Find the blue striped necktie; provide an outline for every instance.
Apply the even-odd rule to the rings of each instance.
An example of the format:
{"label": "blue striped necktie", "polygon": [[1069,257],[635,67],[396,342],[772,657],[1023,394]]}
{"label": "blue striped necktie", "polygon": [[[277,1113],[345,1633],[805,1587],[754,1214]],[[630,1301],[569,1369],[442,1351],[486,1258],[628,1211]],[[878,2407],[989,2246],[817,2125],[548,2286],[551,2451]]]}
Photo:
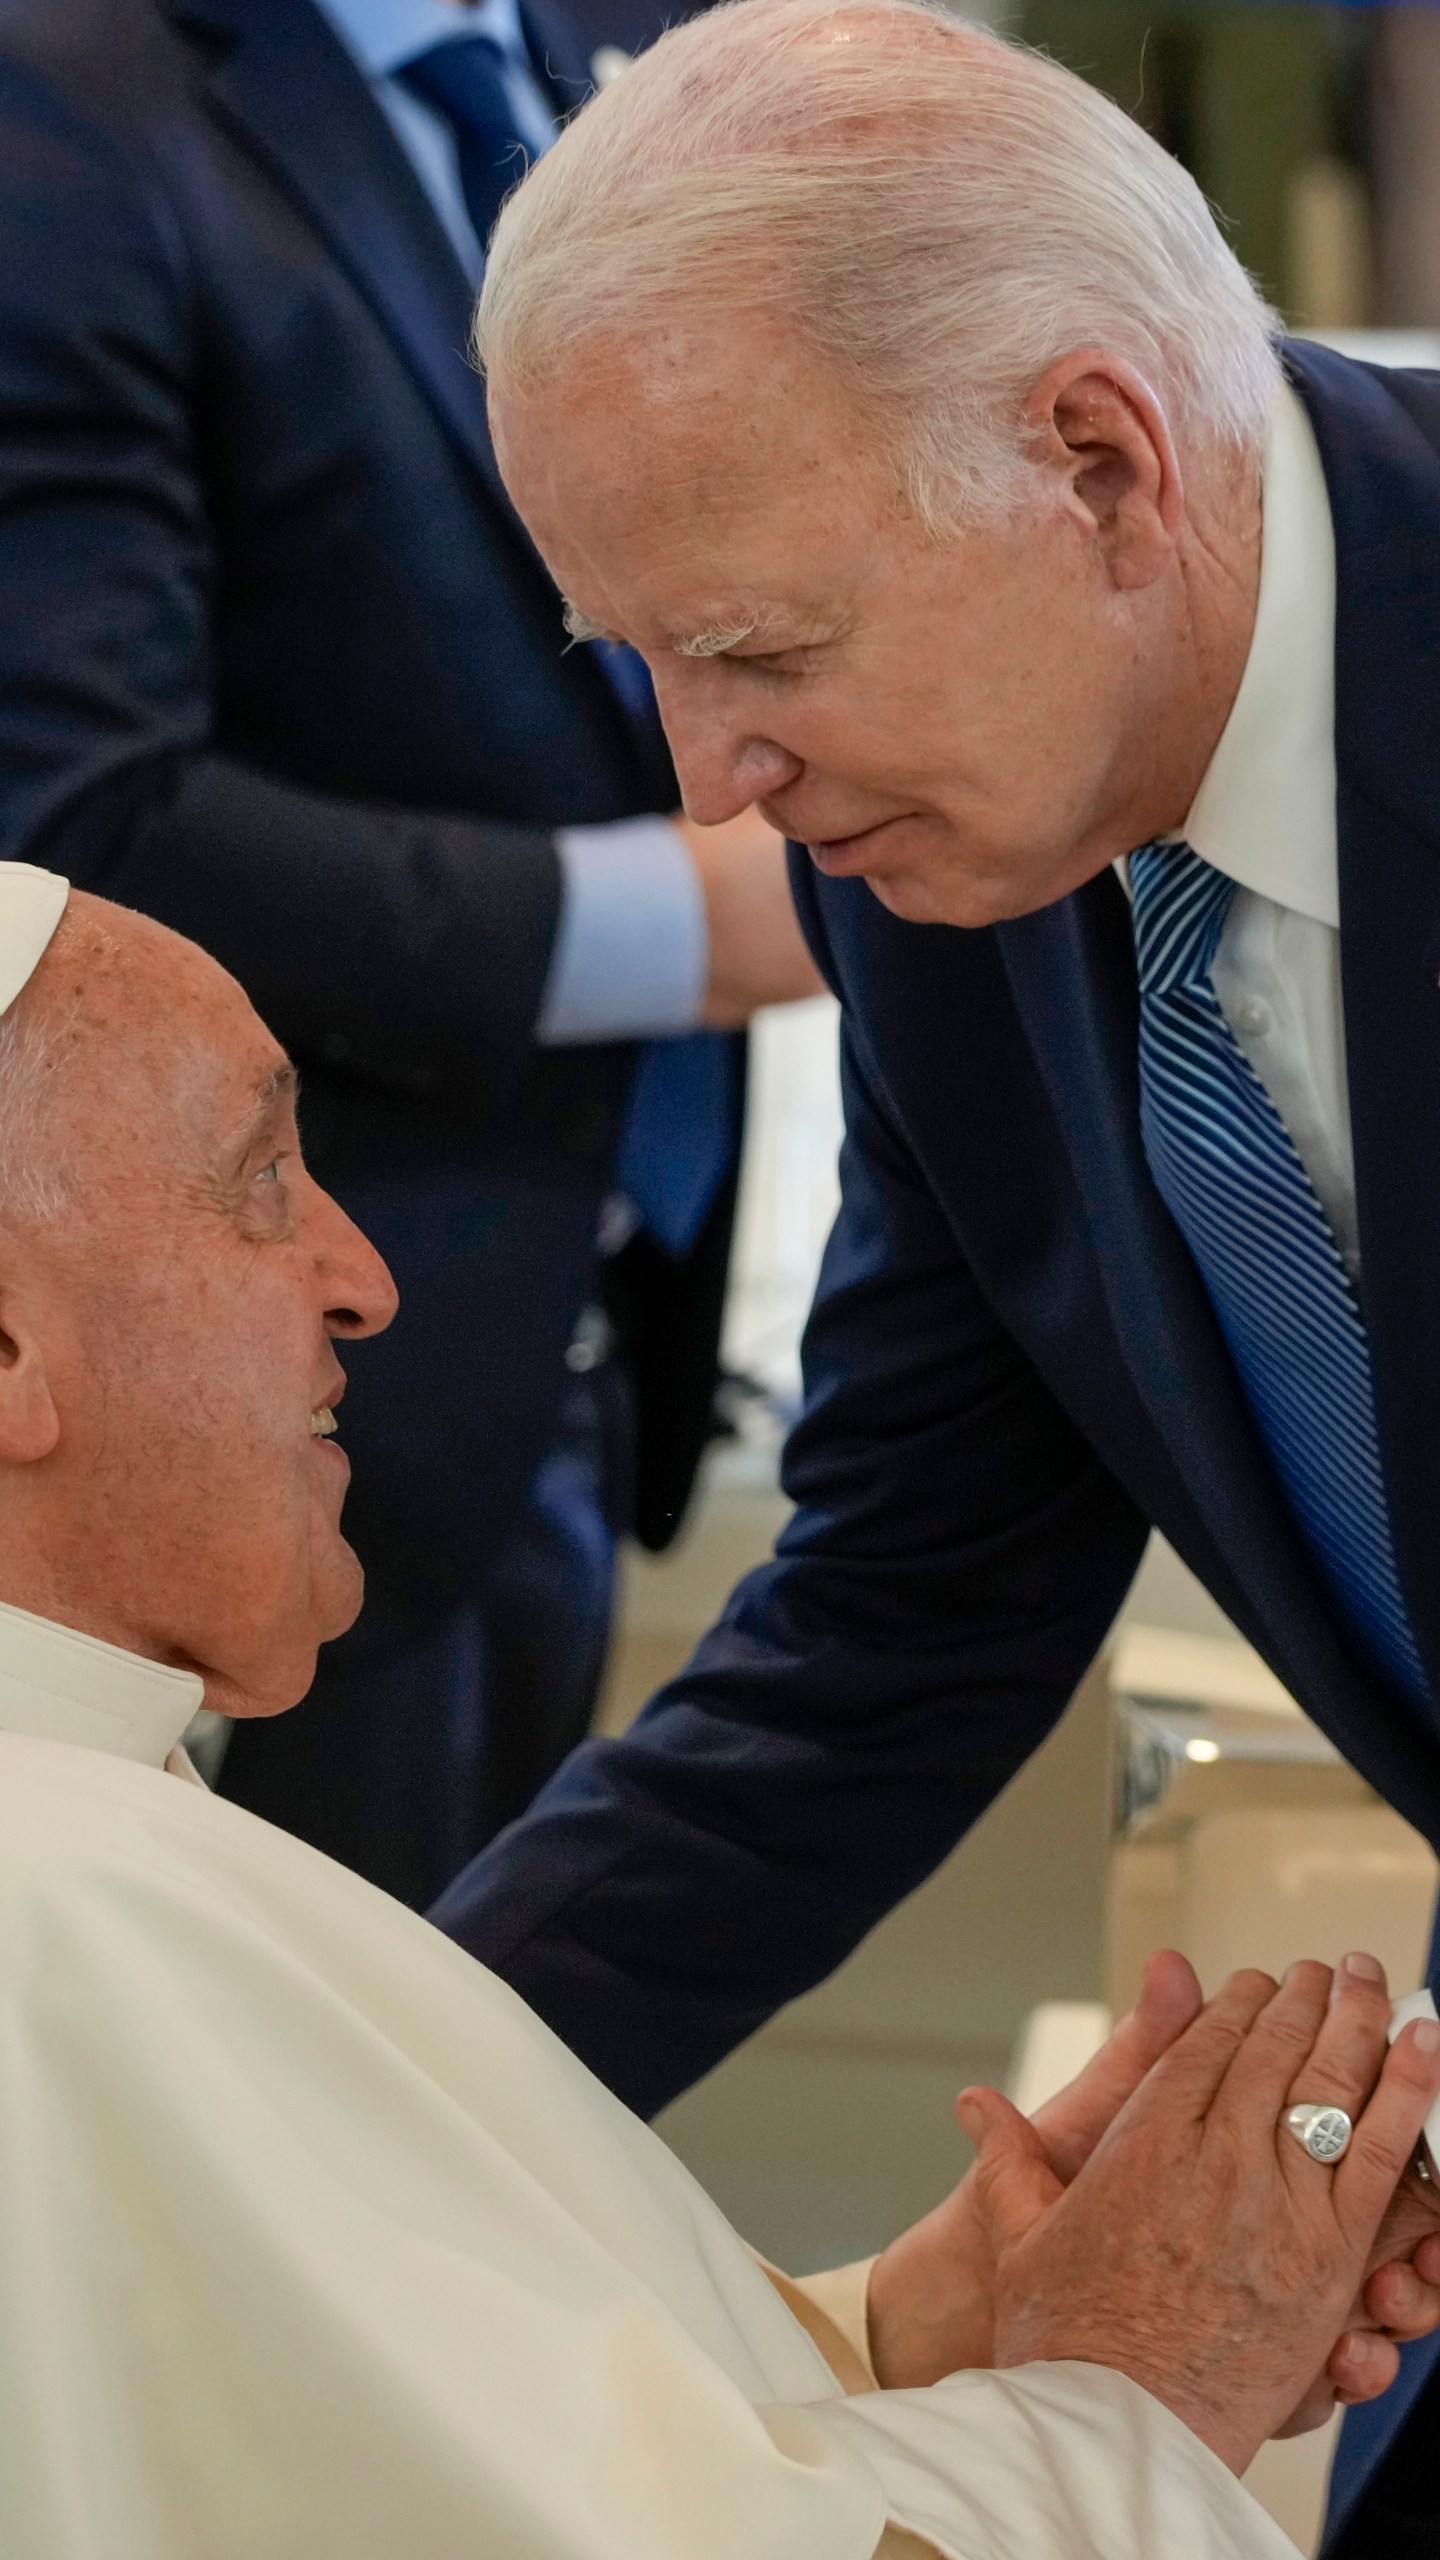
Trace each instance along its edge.
{"label": "blue striped necktie", "polygon": [[1143,1141],[1151,1172],[1194,1257],[1288,1503],[1349,1628],[1375,1663],[1417,1704],[1433,1698],[1400,1586],[1378,1439],[1367,1335],[1358,1299],[1324,1211],[1275,1104],[1238,1045],[1215,992],[1210,974],[1236,884],[1182,844],[1156,844],[1132,854],[1129,867],[1140,986],[1140,1100]]}

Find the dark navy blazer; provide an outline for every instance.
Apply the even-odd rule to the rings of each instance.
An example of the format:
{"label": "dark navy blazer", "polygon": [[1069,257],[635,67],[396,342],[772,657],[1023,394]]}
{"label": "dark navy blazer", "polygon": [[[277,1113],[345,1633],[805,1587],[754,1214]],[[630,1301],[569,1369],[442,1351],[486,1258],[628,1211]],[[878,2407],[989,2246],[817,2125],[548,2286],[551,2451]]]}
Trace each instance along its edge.
{"label": "dark navy blazer", "polygon": [[[1357,1659],[1281,1498],[1196,1270],[1145,1166],[1137,1110],[1137,981],[1127,902],[1112,874],[1025,920],[975,932],[895,920],[859,881],[824,882],[797,859],[796,888],[813,946],[844,1007],[844,1197],[806,1339],[806,1406],[784,1466],[797,1509],[774,1560],[742,1582],[717,1628],[624,1740],[591,1744],[448,1894],[435,1917],[510,1979],[614,2088],[651,2112],[836,1963],[951,1848],[1061,1714],[1125,1595],[1151,1525],[1158,1526],[1346,1757],[1427,1837],[1440,1846],[1440,1731]],[[1289,361],[1320,438],[1338,545],[1337,735],[1343,972],[1365,1306],[1400,1566],[1421,1648],[1440,1688],[1440,377],[1377,371],[1299,346]]]}

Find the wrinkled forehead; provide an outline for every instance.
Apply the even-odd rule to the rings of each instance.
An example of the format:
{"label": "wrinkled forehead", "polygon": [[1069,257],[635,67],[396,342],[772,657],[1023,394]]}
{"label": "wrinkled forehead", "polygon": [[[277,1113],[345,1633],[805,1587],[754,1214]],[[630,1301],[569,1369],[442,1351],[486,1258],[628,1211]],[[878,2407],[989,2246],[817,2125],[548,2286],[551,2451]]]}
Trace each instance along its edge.
{"label": "wrinkled forehead", "polygon": [[63,1141],[103,1187],[107,1176],[148,1172],[161,1184],[195,1177],[244,1131],[262,1103],[268,1109],[287,1098],[292,1084],[288,1062],[235,981],[190,943],[134,918],[87,946],[76,936],[44,988],[56,1106],[64,1121]]}
{"label": "wrinkled forehead", "polygon": [[656,344],[596,343],[564,378],[524,385],[492,384],[489,398],[497,453],[511,496],[563,592],[598,622],[614,622],[619,599],[627,600],[626,627],[640,604],[664,620],[708,626],[754,604],[812,607],[893,524],[896,494],[892,475],[841,383],[812,353],[773,328],[758,328],[748,346],[739,332],[669,334]]}

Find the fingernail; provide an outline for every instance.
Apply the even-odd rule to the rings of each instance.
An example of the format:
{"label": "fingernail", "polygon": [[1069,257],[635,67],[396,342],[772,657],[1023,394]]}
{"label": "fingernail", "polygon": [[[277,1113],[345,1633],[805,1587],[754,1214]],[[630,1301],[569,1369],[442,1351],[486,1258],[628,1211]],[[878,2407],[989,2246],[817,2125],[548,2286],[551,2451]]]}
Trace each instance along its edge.
{"label": "fingernail", "polygon": [[1440,2053],[1440,2022],[1421,2020],[1414,2027],[1414,2048],[1429,2060]]}
{"label": "fingernail", "polygon": [[1374,1983],[1383,1980],[1383,1967],[1377,1959],[1365,1952],[1348,1953],[1342,1960],[1341,1970],[1354,1979]]}

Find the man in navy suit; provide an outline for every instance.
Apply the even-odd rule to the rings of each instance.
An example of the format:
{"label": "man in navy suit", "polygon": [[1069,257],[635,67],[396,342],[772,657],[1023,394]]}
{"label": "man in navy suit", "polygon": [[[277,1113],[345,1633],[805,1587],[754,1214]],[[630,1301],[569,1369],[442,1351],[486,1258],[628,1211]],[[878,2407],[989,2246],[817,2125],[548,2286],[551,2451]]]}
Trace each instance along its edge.
{"label": "man in navy suit", "polygon": [[718,840],[674,826],[675,777],[639,661],[566,644],[554,591],[500,488],[466,340],[485,236],[503,194],[589,88],[588,58],[561,19],[499,0],[0,0],[0,844],[181,927],[231,966],[305,1067],[307,1144],[318,1173],[384,1244],[408,1308],[346,1408],[363,1487],[353,1520],[371,1591],[363,1628],[327,1658],[304,1716],[236,1738],[221,1785],[412,1901],[425,1902],[584,1732],[604,1650],[617,1520],[660,1545],[675,1525],[708,1426],[734,1185],[743,1055],[718,1027],[810,982],[774,833],[752,817]]}
{"label": "man in navy suit", "polygon": [[[634,2103],[654,2109],[835,1964],[950,1848],[1062,1713],[1158,1525],[1358,1770],[1440,1844],[1440,386],[1275,341],[1272,323],[1185,175],[1112,105],[1056,67],[900,0],[761,0],[675,30],[582,116],[501,219],[479,322],[500,467],[582,630],[645,652],[691,811],[717,821],[753,798],[790,837],[805,927],[844,1011],[844,1198],[806,1339],[807,1406],[785,1461],[796,1512],[777,1549],[625,1741],[588,1746],[437,1910]],[[1440,2524],[1440,2428],[1422,2347],[1343,2460],[1334,2550],[1433,2553]]]}

